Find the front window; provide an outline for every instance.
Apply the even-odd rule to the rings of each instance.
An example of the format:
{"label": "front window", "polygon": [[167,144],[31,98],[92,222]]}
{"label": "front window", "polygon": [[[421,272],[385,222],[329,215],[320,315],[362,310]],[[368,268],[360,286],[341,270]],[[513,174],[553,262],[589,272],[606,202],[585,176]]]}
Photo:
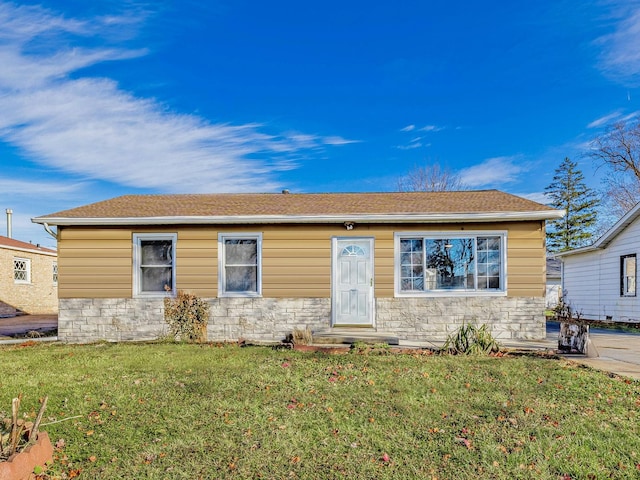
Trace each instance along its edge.
{"label": "front window", "polygon": [[14,283],[27,284],[31,282],[30,274],[31,272],[30,263],[30,259],[20,258],[14,258],[13,262],[14,272]]}
{"label": "front window", "polygon": [[134,234],[134,287],[136,296],[155,296],[175,293],[175,252],[176,234]]}
{"label": "front window", "polygon": [[636,257],[635,253],[630,255],[621,256],[621,296],[636,296]]}
{"label": "front window", "polygon": [[261,296],[261,249],[262,239],[261,234],[219,234],[219,296]]}
{"label": "front window", "polygon": [[462,235],[458,234],[430,236],[410,234],[396,234],[397,259],[396,264],[397,290],[400,294],[412,294],[446,292],[489,292],[504,291],[504,253],[504,235]]}

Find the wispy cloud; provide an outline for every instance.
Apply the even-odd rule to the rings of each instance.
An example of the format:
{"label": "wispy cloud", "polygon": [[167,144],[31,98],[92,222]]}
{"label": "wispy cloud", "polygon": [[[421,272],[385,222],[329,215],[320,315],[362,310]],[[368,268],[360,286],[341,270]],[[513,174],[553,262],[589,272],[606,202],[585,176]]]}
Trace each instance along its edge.
{"label": "wispy cloud", "polygon": [[430,132],[435,132],[440,131],[444,129],[444,127],[441,127],[433,125],[427,125],[418,129],[419,131]]}
{"label": "wispy cloud", "polygon": [[3,194],[13,197],[23,197],[30,198],[34,197],[34,193],[40,196],[46,196],[53,195],[66,197],[76,195],[88,186],[83,182],[74,183],[50,181],[51,182],[41,181],[20,180],[19,179],[0,176],[0,190]]}
{"label": "wispy cloud", "polygon": [[[148,50],[107,47],[83,47],[83,40],[90,36],[93,44],[99,43],[99,37],[125,25],[132,28],[142,20],[127,16],[99,17],[85,20],[71,19],[37,6],[18,6],[0,1],[0,110],[0,138],[10,143],[35,162],[89,179],[107,180],[122,185],[170,191],[224,191],[269,190],[277,188],[275,172],[293,168],[296,158],[305,151],[356,142],[337,136],[323,136],[298,133],[267,133],[264,125],[212,123],[202,117],[173,112],[156,100],[138,97],[121,89],[113,79],[82,76],[79,70],[105,61],[120,61],[146,55]],[[71,48],[67,47],[70,41],[77,44]]]}
{"label": "wispy cloud", "polygon": [[486,187],[494,187],[514,182],[518,180],[518,175],[528,170],[527,164],[517,163],[519,157],[509,156],[511,157],[497,157],[488,159],[477,165],[463,169],[459,172],[462,182],[466,185],[473,188]]}
{"label": "wispy cloud", "polygon": [[640,44],[640,6],[638,2],[620,3],[616,2],[613,13],[615,21],[613,31],[597,39],[596,44],[602,48],[599,67],[606,75],[624,84],[636,85],[640,83]]}
{"label": "wispy cloud", "polygon": [[396,146],[397,149],[404,150],[410,150],[418,148],[425,146],[425,147],[430,146],[430,144],[426,144],[424,145],[420,142],[413,142],[415,143],[411,143],[404,145],[400,145]]}
{"label": "wispy cloud", "polygon": [[[424,142],[423,140],[425,136],[415,136],[406,143],[394,146],[400,150],[411,150],[416,149],[422,147],[427,147],[431,146],[431,142]],[[410,124],[400,129],[401,132],[415,132],[411,135],[414,135],[418,132],[436,132],[444,129],[445,128],[433,125],[426,125],[422,127],[418,127],[414,124]]]}
{"label": "wispy cloud", "polygon": [[599,118],[591,122],[587,126],[587,128],[598,128],[608,124],[612,121],[618,119],[621,115],[621,111],[616,111],[609,114]]}
{"label": "wispy cloud", "polygon": [[533,193],[528,193],[522,194],[518,193],[515,195],[517,195],[542,204],[547,204],[551,201],[550,200],[546,195],[544,192],[531,192]]}

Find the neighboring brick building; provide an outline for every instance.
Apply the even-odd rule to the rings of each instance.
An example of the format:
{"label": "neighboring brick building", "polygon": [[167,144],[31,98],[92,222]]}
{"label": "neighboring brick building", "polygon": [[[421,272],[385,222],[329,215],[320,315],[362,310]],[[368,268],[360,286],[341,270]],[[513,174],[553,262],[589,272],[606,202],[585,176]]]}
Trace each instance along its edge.
{"label": "neighboring brick building", "polygon": [[37,245],[16,240],[8,237],[0,236],[0,316],[11,316],[21,312],[32,314],[54,314],[58,312],[57,280],[57,252]]}

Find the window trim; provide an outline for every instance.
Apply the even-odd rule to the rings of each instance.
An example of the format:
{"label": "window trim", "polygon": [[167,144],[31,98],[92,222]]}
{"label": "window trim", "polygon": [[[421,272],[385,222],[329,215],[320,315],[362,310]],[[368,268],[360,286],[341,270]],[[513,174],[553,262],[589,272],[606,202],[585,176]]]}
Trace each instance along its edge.
{"label": "window trim", "polygon": [[[637,258],[635,253],[633,254],[620,255],[620,297],[637,297]],[[634,280],[634,288],[631,294],[625,287],[625,279],[627,278],[626,271],[626,264],[625,260],[629,258],[633,258],[634,260],[635,273]]]}
{"label": "window trim", "polygon": [[[262,232],[220,232],[218,235],[218,297],[262,297]],[[256,292],[229,292],[225,291],[226,280],[225,263],[225,239],[240,240],[256,240],[257,255],[256,264],[256,277]]]}
{"label": "window trim", "polygon": [[[169,296],[176,296],[176,255],[177,233],[133,233],[133,298],[153,298]],[[172,283],[170,292],[145,292],[141,291],[141,285],[142,277],[140,273],[141,263],[141,240],[168,240],[172,242]]]}
{"label": "window trim", "polygon": [[[507,244],[508,232],[501,230],[447,231],[410,231],[394,232],[394,297],[450,297],[455,296],[460,297],[483,296],[507,296],[508,287],[507,276]],[[450,238],[473,238],[477,239],[479,237],[500,237],[501,259],[500,273],[501,285],[501,289],[492,289],[482,290],[476,289],[472,290],[458,289],[445,290],[403,291],[401,288],[401,257],[400,240],[407,238],[437,239]]]}
{"label": "window trim", "polygon": [[[31,270],[31,259],[23,257],[13,257],[13,268],[14,284],[28,285],[32,283]],[[25,262],[26,278],[25,280],[19,280],[15,278],[16,270],[16,261]]]}

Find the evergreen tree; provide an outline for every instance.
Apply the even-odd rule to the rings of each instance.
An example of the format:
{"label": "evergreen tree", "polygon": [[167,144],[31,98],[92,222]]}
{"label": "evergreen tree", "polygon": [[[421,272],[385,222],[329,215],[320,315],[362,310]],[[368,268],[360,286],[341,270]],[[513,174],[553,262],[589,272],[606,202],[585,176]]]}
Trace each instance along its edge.
{"label": "evergreen tree", "polygon": [[577,163],[566,158],[555,171],[552,183],[545,188],[546,195],[551,200],[550,205],[555,208],[566,210],[566,215],[562,218],[551,221],[547,226],[547,250],[552,251],[566,251],[592,243],[593,237],[593,228],[597,220],[597,212],[596,208],[599,202],[595,191],[586,186],[582,172],[577,167]]}

